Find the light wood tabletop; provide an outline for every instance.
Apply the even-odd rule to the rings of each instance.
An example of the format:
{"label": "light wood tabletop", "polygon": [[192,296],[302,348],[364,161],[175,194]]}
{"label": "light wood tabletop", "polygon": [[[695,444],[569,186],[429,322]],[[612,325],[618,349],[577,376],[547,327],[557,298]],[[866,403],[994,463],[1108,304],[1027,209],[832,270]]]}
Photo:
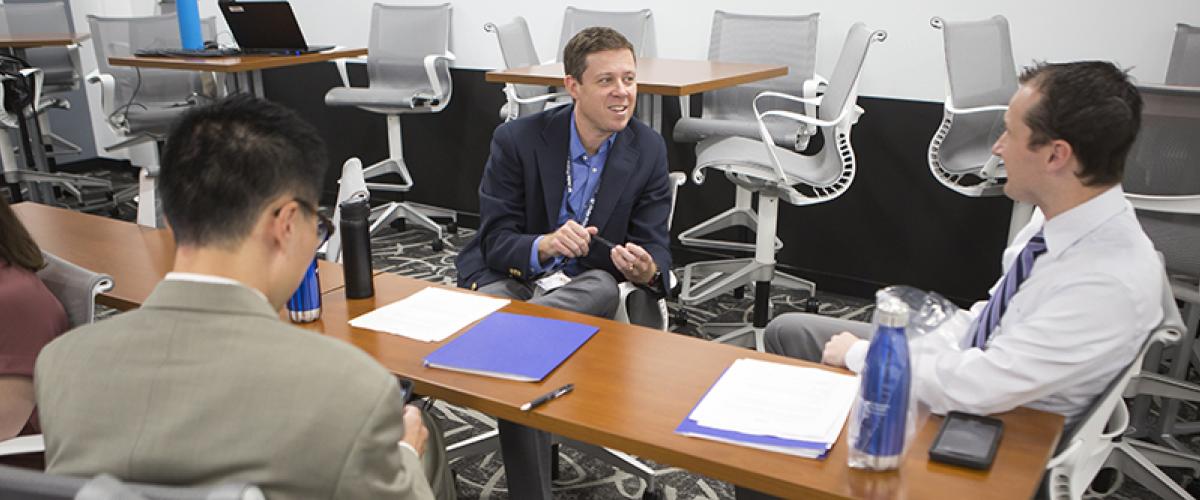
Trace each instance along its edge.
{"label": "light wood tabletop", "polygon": [[[114,278],[114,288],[98,297],[97,302],[117,309],[126,310],[138,307],[173,266],[175,243],[171,230],[146,228],[132,223],[29,202],[14,204],[13,210],[41,249],[90,270],[108,274]],[[319,266],[322,292],[329,292],[340,288],[345,284],[341,266],[321,260]]]}
{"label": "light wood tabletop", "polygon": [[84,33],[50,32],[44,33],[0,34],[0,48],[9,48],[18,49],[57,46],[65,46],[81,42],[90,38],[90,34]]}
{"label": "light wood tabletop", "polygon": [[[698,60],[686,60],[645,58],[637,60],[637,80],[639,93],[669,96],[684,96],[787,75],[788,67],[776,65]],[[487,72],[485,78],[487,82],[562,86],[565,73],[562,63],[547,64]]]}
{"label": "light wood tabletop", "polygon": [[343,58],[359,57],[367,54],[367,48],[357,48],[353,49],[338,49],[322,52],[297,55],[250,55],[223,57],[150,57],[129,56],[109,58],[109,64],[115,66],[200,71],[226,73],[235,73],[299,65],[326,61]]}
{"label": "light wood tabletop", "polygon": [[[375,296],[367,299],[345,299],[340,265],[321,262],[323,310],[320,320],[299,326],[347,341],[361,348],[393,373],[414,380],[418,392],[506,419],[581,441],[619,449],[652,460],[786,498],[887,498],[891,499],[970,498],[977,500],[1032,497],[1062,432],[1062,416],[1023,408],[999,415],[1006,429],[991,471],[982,472],[930,462],[926,454],[942,419],[932,415],[924,422],[900,471],[878,473],[853,470],[846,465],[847,442],[845,432],[824,460],[806,459],[674,434],[674,430],[733,360],[751,358],[804,366],[805,362],[521,302],[510,303],[503,311],[596,325],[601,330],[561,366],[539,383],[526,383],[423,367],[422,359],[443,343],[428,343],[349,326],[348,320],[433,285],[427,282],[385,273],[375,276]],[[115,288],[102,298],[105,304],[124,309],[137,307],[172,265],[174,244],[170,231],[142,228],[134,224],[25,202],[12,207],[43,249],[82,266],[114,276]],[[526,414],[518,406],[566,383],[576,384],[574,392]]]}
{"label": "light wood tabletop", "polygon": [[[1062,416],[1023,408],[999,415],[1007,427],[991,471],[981,472],[929,462],[927,452],[942,419],[931,415],[921,429],[901,471],[879,473],[851,470],[847,465],[845,432],[825,460],[812,460],[674,434],[674,430],[732,361],[744,357],[800,365],[805,362],[521,302],[510,303],[503,311],[598,325],[600,331],[541,383],[526,383],[424,367],[421,359],[440,345],[348,326],[348,320],[423,289],[431,283],[384,273],[375,277],[375,297],[348,301],[340,289],[324,296],[322,318],[304,327],[356,344],[395,374],[414,380],[417,391],[498,417],[583,441],[609,447],[786,498],[944,498],[1003,499],[1032,497],[1061,433]],[[568,382],[576,385],[573,393],[526,414],[518,406]]]}

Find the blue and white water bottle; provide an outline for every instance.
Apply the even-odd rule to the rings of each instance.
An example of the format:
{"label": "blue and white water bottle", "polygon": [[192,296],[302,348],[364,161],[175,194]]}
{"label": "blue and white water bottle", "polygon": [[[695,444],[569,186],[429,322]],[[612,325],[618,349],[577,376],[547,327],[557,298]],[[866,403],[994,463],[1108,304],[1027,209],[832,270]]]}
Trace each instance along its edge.
{"label": "blue and white water bottle", "polygon": [[877,305],[875,314],[876,332],[870,344],[862,373],[860,390],[851,414],[849,465],[853,468],[876,470],[892,470],[900,467],[907,436],[910,405],[911,372],[909,348],[905,330],[909,319],[909,307],[896,296],[881,292],[877,297]]}
{"label": "blue and white water bottle", "polygon": [[315,321],[321,317],[321,298],[320,281],[317,269],[317,261],[315,257],[306,272],[299,286],[287,303],[287,307],[291,321],[299,323],[305,323]]}

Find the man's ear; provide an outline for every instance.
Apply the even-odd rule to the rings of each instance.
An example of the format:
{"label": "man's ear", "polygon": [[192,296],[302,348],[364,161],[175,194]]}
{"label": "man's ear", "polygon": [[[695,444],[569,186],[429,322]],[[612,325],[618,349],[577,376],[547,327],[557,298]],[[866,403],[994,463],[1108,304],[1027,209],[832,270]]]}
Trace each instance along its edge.
{"label": "man's ear", "polygon": [[1047,168],[1050,173],[1058,174],[1068,169],[1073,176],[1075,160],[1073,148],[1067,141],[1059,139],[1051,141],[1048,147],[1050,156],[1047,160]]}
{"label": "man's ear", "polygon": [[270,217],[267,223],[266,232],[272,247],[287,249],[290,241],[295,235],[300,218],[300,209],[299,204],[295,201],[287,201],[277,210],[273,210],[269,213]]}
{"label": "man's ear", "polygon": [[571,75],[567,74],[564,78],[564,86],[573,99],[578,99],[579,85],[580,87],[581,83]]}

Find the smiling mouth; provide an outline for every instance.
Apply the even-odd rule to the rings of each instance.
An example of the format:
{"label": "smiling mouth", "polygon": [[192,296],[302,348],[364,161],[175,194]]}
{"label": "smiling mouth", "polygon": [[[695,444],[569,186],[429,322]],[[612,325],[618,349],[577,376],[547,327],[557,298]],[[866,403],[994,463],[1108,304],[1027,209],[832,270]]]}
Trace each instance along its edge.
{"label": "smiling mouth", "polygon": [[612,105],[607,108],[614,113],[623,114],[628,111],[629,105]]}

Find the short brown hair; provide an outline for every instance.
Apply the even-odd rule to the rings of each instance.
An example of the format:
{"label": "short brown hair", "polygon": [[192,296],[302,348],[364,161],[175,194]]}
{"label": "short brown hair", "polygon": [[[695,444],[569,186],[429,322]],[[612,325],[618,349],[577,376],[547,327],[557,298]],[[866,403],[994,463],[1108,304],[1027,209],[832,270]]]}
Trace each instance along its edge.
{"label": "short brown hair", "polygon": [[0,265],[5,264],[25,269],[31,272],[35,272],[46,266],[42,253],[9,205],[4,195],[0,192]]}
{"label": "short brown hair", "polygon": [[611,50],[628,49],[636,62],[636,53],[631,43],[621,34],[612,28],[604,27],[590,27],[582,30],[572,37],[564,48],[563,61],[566,74],[571,76],[577,80],[582,80],[587,64],[586,58],[589,54]]}
{"label": "short brown hair", "polygon": [[1020,77],[1021,84],[1034,86],[1041,97],[1027,111],[1024,122],[1031,129],[1030,146],[1041,146],[1059,138],[1070,144],[1081,165],[1078,176],[1085,186],[1110,186],[1122,182],[1126,158],[1140,129],[1142,102],[1139,92],[1129,79],[1128,72],[1108,62],[1098,60],[1056,64],[1040,62],[1024,70]]}

